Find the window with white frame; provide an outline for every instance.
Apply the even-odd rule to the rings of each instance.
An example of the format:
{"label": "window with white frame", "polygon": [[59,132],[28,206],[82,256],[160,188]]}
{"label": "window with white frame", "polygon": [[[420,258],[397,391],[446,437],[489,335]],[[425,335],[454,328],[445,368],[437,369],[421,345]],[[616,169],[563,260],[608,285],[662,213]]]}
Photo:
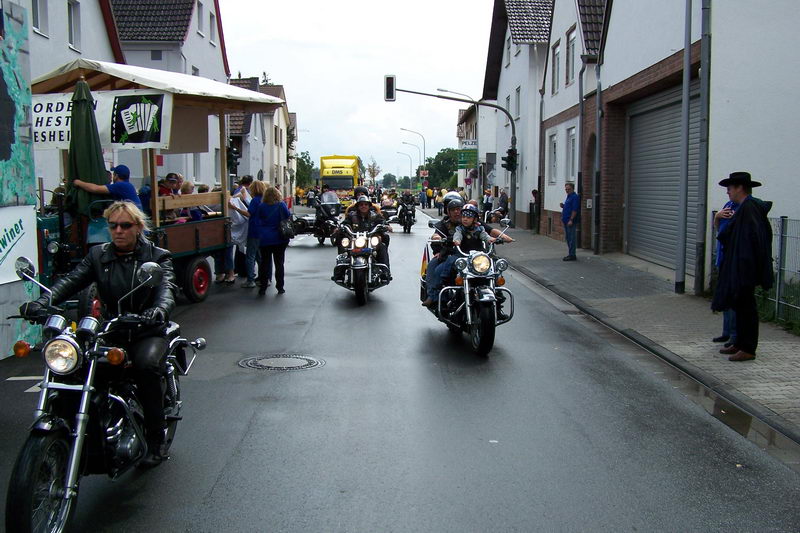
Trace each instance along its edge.
{"label": "window with white frame", "polygon": [[80,5],[78,1],[70,0],[67,4],[68,44],[75,49],[80,49]]}
{"label": "window with white frame", "polygon": [[557,172],[558,168],[557,163],[558,160],[557,134],[553,134],[549,136],[548,149],[549,160],[548,171],[548,184],[554,184],[557,182]]}
{"label": "window with white frame", "polygon": [[567,43],[565,65],[565,81],[567,86],[574,82],[575,75],[575,65],[576,43],[576,32],[574,28],[566,35]]}
{"label": "window with white frame", "polygon": [[577,147],[576,128],[572,127],[567,129],[566,156],[567,171],[566,176],[566,182],[575,182],[577,175]]}
{"label": "window with white frame", "polygon": [[[510,113],[508,114],[513,113],[513,111],[510,106],[510,95],[506,97],[505,105],[505,109]],[[506,115],[506,120],[505,124],[508,125],[509,123],[508,117]]]}
{"label": "window with white frame", "polygon": [[511,52],[511,37],[506,38],[506,61],[504,65],[509,66],[510,62]]}
{"label": "window with white frame", "polygon": [[201,155],[198,153],[193,153],[193,169],[195,180],[199,179],[202,175],[201,170]]}
{"label": "window with white frame", "polygon": [[197,13],[197,30],[201,35],[203,34],[204,18],[204,10],[202,2],[198,1],[197,4],[196,15]]}
{"label": "window with white frame", "polygon": [[31,11],[31,26],[40,33],[46,34],[48,30],[48,9],[47,0],[32,0]]}
{"label": "window with white frame", "polygon": [[215,43],[216,41],[216,32],[217,24],[216,17],[213,13],[209,13],[209,38],[210,42]]}
{"label": "window with white frame", "polygon": [[560,41],[558,41],[552,46],[551,63],[551,94],[555,94],[558,92],[560,73],[560,68],[559,64],[560,60]]}
{"label": "window with white frame", "polygon": [[279,144],[279,129],[277,125],[275,125],[274,128],[274,143],[277,147]]}
{"label": "window with white frame", "polygon": [[521,87],[517,86],[515,93],[514,115],[517,120],[521,116]]}

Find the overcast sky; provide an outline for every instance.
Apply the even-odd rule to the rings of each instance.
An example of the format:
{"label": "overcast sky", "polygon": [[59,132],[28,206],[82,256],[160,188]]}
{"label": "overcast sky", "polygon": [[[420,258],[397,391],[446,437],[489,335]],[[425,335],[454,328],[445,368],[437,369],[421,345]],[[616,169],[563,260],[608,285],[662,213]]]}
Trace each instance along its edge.
{"label": "overcast sky", "polygon": [[397,102],[389,103],[383,101],[383,75],[395,74],[398,88],[434,93],[440,88],[461,92],[478,99],[482,91],[493,2],[489,0],[406,0],[399,2],[380,0],[341,0],[337,2],[314,0],[291,0],[255,2],[248,0],[220,0],[221,12],[231,76],[259,76],[266,71],[272,83],[284,85],[290,112],[296,112],[298,117],[297,152],[308,151],[318,167],[320,155],[360,155],[367,165],[372,155],[383,171],[399,175],[409,175],[409,159],[397,151],[411,154],[414,168],[418,163],[418,150],[404,141],[423,147],[419,135],[401,131],[400,127],[419,131],[425,138],[427,156],[431,157],[444,147],[457,148],[456,127],[458,109],[467,105],[399,92]]}

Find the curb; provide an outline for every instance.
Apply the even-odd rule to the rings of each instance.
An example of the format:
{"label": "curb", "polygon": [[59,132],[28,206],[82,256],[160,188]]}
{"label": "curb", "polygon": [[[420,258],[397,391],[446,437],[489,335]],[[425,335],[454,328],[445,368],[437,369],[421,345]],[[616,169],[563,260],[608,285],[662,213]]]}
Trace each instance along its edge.
{"label": "curb", "polygon": [[605,314],[591,306],[579,298],[557,287],[552,283],[524,267],[512,264],[513,269],[572,304],[582,312],[594,318],[607,327],[634,342],[728,401],[740,409],[796,443],[800,445],[800,430],[775,412],[722,382],[715,376],[706,371],[701,369],[647,337],[632,329],[624,327],[618,324]]}

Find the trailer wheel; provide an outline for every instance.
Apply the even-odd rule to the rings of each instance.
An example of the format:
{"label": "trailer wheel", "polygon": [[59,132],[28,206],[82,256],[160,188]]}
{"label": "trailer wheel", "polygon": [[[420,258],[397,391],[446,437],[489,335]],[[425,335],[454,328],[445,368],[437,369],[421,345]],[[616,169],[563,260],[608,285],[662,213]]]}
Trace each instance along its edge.
{"label": "trailer wheel", "polygon": [[206,299],[210,287],[212,276],[210,265],[205,257],[198,256],[191,259],[186,265],[184,270],[182,287],[184,293],[189,300],[193,302],[200,302]]}
{"label": "trailer wheel", "polygon": [[99,320],[102,320],[103,310],[103,304],[99,297],[99,295],[96,282],[91,284],[91,285],[79,293],[78,301],[77,316],[78,319],[82,318],[86,316],[91,316]]}

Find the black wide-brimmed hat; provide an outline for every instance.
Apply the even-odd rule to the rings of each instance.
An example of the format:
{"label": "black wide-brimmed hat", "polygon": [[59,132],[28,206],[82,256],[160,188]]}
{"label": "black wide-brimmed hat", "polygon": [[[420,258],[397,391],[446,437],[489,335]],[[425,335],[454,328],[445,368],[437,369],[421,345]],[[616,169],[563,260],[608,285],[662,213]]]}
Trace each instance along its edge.
{"label": "black wide-brimmed hat", "polygon": [[758,187],[762,185],[759,181],[752,181],[750,173],[746,172],[734,172],[729,175],[729,177],[720,181],[719,184],[721,186],[726,187],[730,185],[742,185],[750,187]]}

